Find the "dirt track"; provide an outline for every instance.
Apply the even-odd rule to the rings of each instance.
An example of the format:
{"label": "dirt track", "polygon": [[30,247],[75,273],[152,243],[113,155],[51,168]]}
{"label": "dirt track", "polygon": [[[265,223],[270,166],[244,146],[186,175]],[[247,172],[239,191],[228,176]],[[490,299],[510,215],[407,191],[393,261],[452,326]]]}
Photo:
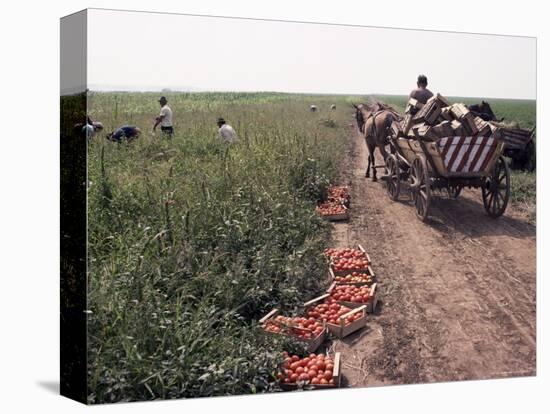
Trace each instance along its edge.
{"label": "dirt track", "polygon": [[380,299],[377,311],[369,320],[368,328],[334,343],[333,347],[344,354],[343,372],[348,386],[368,386],[536,375],[536,241],[535,226],[529,224],[510,206],[502,218],[494,220],[485,214],[479,190],[467,190],[456,200],[433,196],[429,222],[423,223],[417,219],[407,189],[396,203],[387,198],[383,181],[373,182],[363,176],[367,162],[367,149],[357,130],[353,130],[353,144],[344,164],[342,182],[350,182],[352,195],[352,217],[349,222],[335,224],[334,241],[337,248],[361,243],[372,257],[374,270],[379,280]]}

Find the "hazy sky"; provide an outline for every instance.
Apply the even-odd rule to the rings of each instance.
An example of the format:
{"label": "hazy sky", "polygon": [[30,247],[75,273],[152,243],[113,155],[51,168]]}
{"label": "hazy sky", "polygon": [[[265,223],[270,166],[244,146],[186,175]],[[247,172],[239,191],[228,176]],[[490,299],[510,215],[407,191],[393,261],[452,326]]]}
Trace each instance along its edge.
{"label": "hazy sky", "polygon": [[415,85],[417,75],[422,72],[428,76],[430,90],[449,96],[465,96],[495,98],[517,98],[536,99],[536,42],[534,38],[421,31],[247,20],[133,12],[121,12],[90,9],[88,20],[88,85],[91,90],[158,90],[165,88],[189,90],[246,91],[265,91],[354,94],[408,94]]}

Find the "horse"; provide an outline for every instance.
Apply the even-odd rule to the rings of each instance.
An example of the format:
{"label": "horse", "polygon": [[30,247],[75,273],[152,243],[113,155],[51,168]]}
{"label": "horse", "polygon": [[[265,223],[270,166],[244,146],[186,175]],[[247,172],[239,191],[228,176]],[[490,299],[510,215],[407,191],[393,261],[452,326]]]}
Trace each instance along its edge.
{"label": "horse", "polygon": [[369,154],[367,168],[365,172],[365,177],[369,179],[370,175],[369,171],[372,166],[372,181],[377,181],[377,174],[375,164],[375,151],[378,146],[384,160],[385,161],[388,155],[385,146],[387,142],[388,131],[393,121],[402,119],[399,113],[389,106],[380,102],[375,102],[371,104],[361,104],[357,105],[353,104],[356,110],[355,115],[358,127],[365,140]]}
{"label": "horse", "polygon": [[482,103],[468,106],[468,109],[475,115],[481,117],[485,121],[493,121],[502,122],[504,119],[504,117],[499,120],[496,117],[489,104],[482,99]]}

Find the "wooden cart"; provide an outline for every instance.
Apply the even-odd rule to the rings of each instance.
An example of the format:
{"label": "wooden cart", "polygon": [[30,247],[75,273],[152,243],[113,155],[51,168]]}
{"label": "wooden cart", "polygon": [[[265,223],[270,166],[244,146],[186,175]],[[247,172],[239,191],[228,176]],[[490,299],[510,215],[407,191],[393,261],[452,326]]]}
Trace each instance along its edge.
{"label": "wooden cart", "polygon": [[421,137],[407,138],[392,136],[390,140],[390,151],[385,164],[386,175],[385,179],[388,196],[395,201],[399,197],[401,185],[405,182],[409,184],[417,216],[423,221],[427,220],[433,190],[444,190],[452,198],[457,198],[464,187],[473,188],[481,188],[483,204],[488,215],[496,218],[504,213],[508,203],[510,194],[510,175],[509,168],[503,156],[504,143],[493,136],[453,136],[441,138],[435,141],[423,141]]}

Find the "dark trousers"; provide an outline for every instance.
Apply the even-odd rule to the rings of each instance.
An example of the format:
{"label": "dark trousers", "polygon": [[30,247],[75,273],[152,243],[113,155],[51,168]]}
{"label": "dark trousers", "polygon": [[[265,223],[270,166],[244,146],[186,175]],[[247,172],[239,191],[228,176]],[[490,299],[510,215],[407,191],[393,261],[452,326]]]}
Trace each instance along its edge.
{"label": "dark trousers", "polygon": [[171,126],[161,126],[161,130],[163,134],[170,138],[172,137],[173,133],[173,127]]}

